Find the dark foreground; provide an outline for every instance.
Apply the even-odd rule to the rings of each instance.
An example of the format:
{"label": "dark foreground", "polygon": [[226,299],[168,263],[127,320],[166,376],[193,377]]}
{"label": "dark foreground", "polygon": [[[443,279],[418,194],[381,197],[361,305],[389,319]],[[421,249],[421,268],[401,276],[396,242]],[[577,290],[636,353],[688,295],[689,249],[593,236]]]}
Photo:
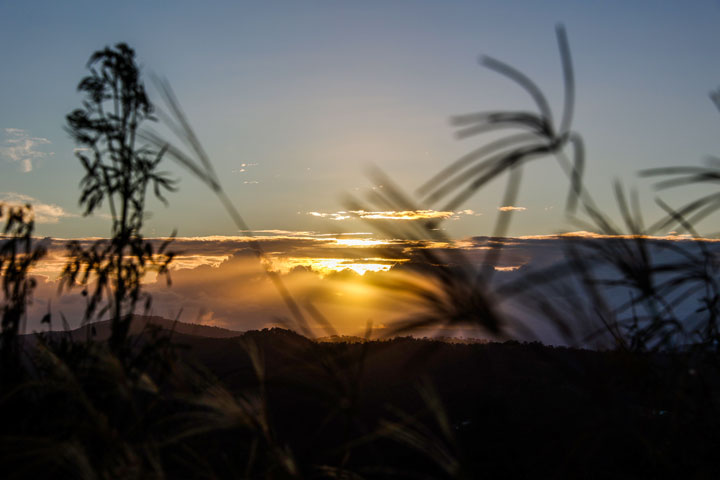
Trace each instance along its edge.
{"label": "dark foreground", "polygon": [[467,345],[406,338],[364,343],[316,343],[290,331],[277,329],[249,332],[237,337],[219,330],[184,330],[167,341],[166,330],[138,336],[132,352],[121,358],[109,354],[101,343],[70,342],[68,336],[58,335],[25,341],[29,355],[21,377],[3,384],[1,459],[4,472],[12,478],[415,478],[718,478],[720,443],[718,365],[714,357],[694,354],[650,355],[587,351],[513,342]]}

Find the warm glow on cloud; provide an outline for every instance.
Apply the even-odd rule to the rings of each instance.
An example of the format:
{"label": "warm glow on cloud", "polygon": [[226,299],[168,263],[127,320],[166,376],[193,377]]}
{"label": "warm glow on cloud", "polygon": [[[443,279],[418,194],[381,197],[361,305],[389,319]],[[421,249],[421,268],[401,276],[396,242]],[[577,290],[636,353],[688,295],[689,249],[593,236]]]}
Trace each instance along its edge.
{"label": "warm glow on cloud", "polygon": [[519,270],[523,266],[521,265],[513,265],[511,266],[496,266],[492,267],[497,271],[504,272],[510,272]]}
{"label": "warm glow on cloud", "polygon": [[[491,257],[498,282],[513,281],[542,271],[567,260],[567,242],[582,244],[617,238],[583,232],[527,238],[469,237],[461,241],[443,242],[375,239],[367,234],[319,234],[312,232],[265,231],[234,237],[181,237],[174,240],[170,247],[179,253],[173,262],[171,271],[172,284],[169,288],[163,278],[146,277],[144,289],[153,296],[153,313],[168,318],[174,318],[182,311],[182,321],[199,321],[236,330],[263,328],[284,319],[291,328],[292,319],[275,286],[250,246],[250,241],[256,241],[268,255],[270,267],[300,306],[311,304],[333,321],[333,326],[339,333],[352,335],[362,333],[367,322],[389,325],[401,317],[406,318],[419,308],[417,295],[407,288],[384,289],[378,286],[399,281],[417,285],[430,292],[441,287],[433,277],[422,277],[422,267],[429,257],[435,266],[446,265],[452,268],[481,268]],[[48,248],[48,254],[33,271],[39,284],[28,317],[28,330],[44,328],[38,321],[50,308],[74,322],[81,320],[86,299],[79,294],[79,287],[59,297],[57,278],[66,262],[66,239],[36,239]],[[665,247],[670,242],[691,248],[695,242],[679,235],[663,238],[652,237],[657,254],[671,254],[674,250]],[[100,238],[76,239],[87,247]],[[327,334],[320,325],[310,327],[320,335]],[[487,254],[500,247],[499,256],[493,257]],[[150,239],[156,246],[165,239]],[[529,311],[528,322],[536,312]],[[523,309],[522,305],[516,304],[511,308]]]}
{"label": "warm glow on cloud", "polygon": [[697,238],[687,234],[678,234],[674,232],[663,236],[639,235],[613,235],[601,234],[593,232],[583,231],[576,231],[550,235],[532,235],[516,237],[521,240],[549,240],[563,238],[605,239],[637,239],[641,238],[649,240],[665,241],[696,241],[710,243],[720,242],[720,239],[714,238],[707,238],[703,237]]}
{"label": "warm glow on cloud", "polygon": [[360,275],[364,275],[367,272],[376,272],[389,271],[395,264],[405,262],[404,258],[395,261],[379,258],[353,259],[341,258],[317,258],[276,256],[271,261],[273,270],[283,273],[287,273],[298,267],[306,267],[319,274],[325,276],[331,273],[340,272],[344,270],[350,270]]}
{"label": "warm glow on cloud", "polygon": [[308,212],[308,214],[316,217],[325,218],[330,218],[328,219],[339,221],[348,219],[353,218],[351,215],[346,214],[348,212],[342,211],[335,213],[323,213],[314,211],[312,212]]}
{"label": "warm glow on cloud", "polygon": [[411,220],[434,219],[445,219],[454,215],[454,212],[448,211],[423,210],[405,211],[368,211],[360,210],[351,212],[364,219],[402,220]]}
{"label": "warm glow on cloud", "polygon": [[370,220],[390,220],[411,221],[437,219],[457,218],[461,215],[480,215],[469,209],[456,212],[450,211],[439,211],[428,209],[423,209],[419,210],[391,211],[371,211],[359,210],[341,211],[333,213],[325,213],[314,211],[307,214],[317,217],[340,221],[355,218]]}
{"label": "warm glow on cloud", "polygon": [[[629,235],[611,236],[582,231],[551,235],[543,235],[506,238],[475,237],[449,242],[390,240],[373,238],[364,233],[322,234],[304,231],[267,230],[252,232],[256,235],[226,236],[182,237],[174,239],[169,250],[177,252],[170,267],[172,271],[191,270],[201,267],[216,268],[241,251],[252,256],[251,242],[258,242],[269,256],[273,269],[285,274],[297,266],[308,267],[323,275],[348,269],[360,274],[370,271],[376,272],[387,271],[394,265],[408,261],[414,252],[425,250],[461,250],[470,258],[481,261],[482,252],[503,246],[502,263],[494,268],[499,269],[525,264],[532,255],[518,253],[528,250],[536,250],[540,245],[553,244],[560,239],[627,239],[638,238]],[[66,250],[67,239],[45,239],[40,240],[48,250],[47,256],[34,268],[34,273],[54,281],[67,263]],[[695,239],[686,235],[669,235],[662,237],[642,237],[656,241],[690,242],[701,241],[714,244],[718,239]],[[102,239],[91,237],[76,240],[87,246]],[[158,245],[167,238],[151,239]],[[404,254],[389,253],[393,249]]]}
{"label": "warm glow on cloud", "polygon": [[217,267],[229,258],[229,255],[178,255],[173,258],[171,265],[172,270],[187,269],[192,269],[204,265],[208,265],[212,267]]}

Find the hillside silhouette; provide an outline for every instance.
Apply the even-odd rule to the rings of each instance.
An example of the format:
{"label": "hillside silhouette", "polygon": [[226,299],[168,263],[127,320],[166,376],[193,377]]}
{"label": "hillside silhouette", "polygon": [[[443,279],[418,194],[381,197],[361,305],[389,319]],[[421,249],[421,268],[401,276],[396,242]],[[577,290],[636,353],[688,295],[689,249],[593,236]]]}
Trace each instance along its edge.
{"label": "hillside silhouette", "polygon": [[[150,326],[157,327],[170,335],[187,335],[200,337],[221,338],[229,338],[241,335],[243,333],[219,327],[171,320],[158,316],[132,315],[129,330],[129,335],[138,335],[144,332]],[[54,331],[53,335],[69,334],[73,340],[83,340],[89,338],[98,341],[104,341],[111,337],[111,319],[89,323],[81,327],[65,332]]]}
{"label": "hillside silhouette", "polygon": [[[466,469],[476,475],[546,478],[635,478],[680,477],[690,471],[715,476],[720,470],[713,458],[716,441],[709,441],[718,424],[712,405],[720,390],[712,365],[688,365],[682,354],[629,354],[549,347],[536,343],[461,344],[409,337],[378,341],[318,344],[285,329],[246,332],[235,339],[188,338],[189,354],[220,379],[230,389],[239,394],[257,381],[249,358],[240,345],[251,340],[262,353],[268,404],[279,431],[301,458],[322,463],[350,427],[351,438],[363,438],[387,427],[388,418],[400,422],[418,422],[438,436],[434,441],[453,448]],[[355,449],[350,465],[359,471],[392,466],[403,472],[443,474],[427,453],[383,439]],[[432,385],[454,438],[444,438],[434,412],[421,393],[425,385]],[[336,371],[321,368],[322,359],[333,359]],[[349,427],[341,417],[351,413],[355,426]],[[357,375],[358,362],[362,362],[361,374]]]}
{"label": "hillside silhouette", "polygon": [[[683,353],[632,354],[614,351],[603,352],[516,342],[469,344],[405,337],[384,340],[316,342],[290,330],[275,328],[241,333],[183,324],[157,318],[137,318],[141,321],[163,326],[163,335],[173,335],[183,362],[241,398],[261,385],[275,433],[302,461],[317,465],[337,461],[339,443],[352,442],[352,457],[344,463],[347,468],[372,478],[384,478],[383,472],[394,470],[413,475],[446,476],[432,455],[422,449],[394,441],[393,433],[415,428],[429,436],[427,448],[447,450],[471,475],[553,478],[638,478],[681,477],[690,470],[713,477],[720,469],[713,460],[716,443],[711,434],[717,427],[712,405],[720,390],[718,379],[711,374],[714,366],[692,363]],[[232,453],[237,438],[220,430],[198,435],[191,444],[196,454],[232,478]],[[424,389],[431,385],[436,405],[429,404]],[[440,410],[447,422],[445,428],[436,418]],[[168,474],[182,474],[171,469]]]}

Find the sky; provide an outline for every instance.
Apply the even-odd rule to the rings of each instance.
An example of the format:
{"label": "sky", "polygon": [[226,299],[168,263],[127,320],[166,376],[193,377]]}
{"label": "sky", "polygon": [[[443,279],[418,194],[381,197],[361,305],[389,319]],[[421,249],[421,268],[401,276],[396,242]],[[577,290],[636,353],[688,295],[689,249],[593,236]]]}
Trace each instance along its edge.
{"label": "sky", "polygon": [[[658,195],[676,209],[706,191],[693,186],[655,192],[652,179],[637,177],[637,171],[660,166],[698,165],[717,152],[720,115],[708,94],[720,85],[720,62],[716,61],[720,2],[609,1],[605,2],[461,1],[176,1],[0,1],[0,40],[3,45],[0,94],[0,202],[34,204],[37,235],[62,240],[107,237],[111,228],[106,209],[85,218],[78,203],[82,169],[65,126],[65,116],[82,104],[75,87],[87,72],[85,64],[94,51],[124,41],[135,49],[152,101],[160,100],[151,77],[167,78],[212,161],[225,191],[251,230],[262,238],[282,275],[300,274],[292,268],[309,266],[320,280],[347,267],[356,275],[384,270],[403,262],[367,250],[393,240],[394,226],[434,217],[442,236],[462,242],[490,235],[501,210],[514,211],[507,235],[514,237],[544,236],[587,229],[564,214],[569,182],[554,157],[541,158],[526,164],[518,196],[511,206],[502,200],[507,177],[502,175],[459,204],[446,209],[446,201],[426,202],[416,195],[417,188],[455,160],[499,136],[490,134],[458,139],[452,116],[494,110],[535,110],[531,98],[513,82],[480,64],[482,54],[498,59],[527,74],[546,94],[556,119],[563,110],[563,79],[555,27],[561,23],[567,30],[577,87],[572,130],[582,136],[586,150],[584,184],[602,210],[619,220],[612,184],[617,179],[637,193],[649,224],[663,213],[653,202]],[[169,205],[151,199],[144,233],[148,237],[166,237],[176,230],[179,244],[189,250],[174,264],[178,274],[221,280],[238,249],[226,242],[247,238],[204,184],[167,157],[161,167],[179,182],[179,191],[168,196]],[[233,297],[229,292],[217,306],[188,299],[189,315],[241,330],[249,325],[231,323],[236,310],[219,306]],[[367,199],[389,189],[412,199],[413,209],[376,204]],[[41,269],[48,295],[57,290],[55,280],[61,262],[56,254]],[[716,215],[697,225],[704,236],[720,230]],[[289,239],[321,243],[300,256]],[[267,324],[268,303],[255,309],[266,320],[249,322],[254,326]],[[534,253],[521,262],[498,266],[518,268],[541,255]],[[372,315],[358,315],[352,328],[359,330]],[[49,306],[47,299],[34,308]]]}
{"label": "sky", "polygon": [[[378,186],[365,174],[370,166],[380,167],[408,195],[448,164],[486,141],[482,136],[458,140],[448,120],[452,115],[495,109],[533,109],[530,98],[511,81],[479,65],[479,55],[491,55],[527,73],[547,94],[557,117],[562,107],[562,77],[554,27],[559,23],[566,25],[577,79],[575,130],[583,136],[587,150],[586,186],[600,203],[613,212],[612,179],[639,188],[649,217],[657,214],[650,180],[636,178],[636,171],[656,166],[698,164],[718,150],[716,134],[720,119],[707,94],[720,84],[720,63],[715,61],[719,2],[486,2],[375,1],[229,2],[4,2],[0,2],[0,38],[4,45],[0,106],[2,194],[6,202],[28,197],[47,208],[37,233],[64,238],[107,235],[107,217],[83,218],[78,203],[78,184],[82,171],[64,127],[64,116],[82,103],[75,89],[92,51],[123,41],[135,49],[147,81],[150,73],[169,79],[232,199],[251,228],[345,233],[369,228],[361,222],[345,222],[330,215],[348,209],[344,198]],[[169,207],[153,202],[147,234],[154,235],[236,235],[238,231],[202,184],[168,159],[166,167],[180,182],[180,191],[170,197]],[[563,216],[567,181],[554,159],[545,158],[528,165],[517,204],[526,209],[515,216],[510,235],[546,234],[575,229]],[[501,177],[460,206],[475,213],[454,215],[444,226],[453,237],[490,233],[505,184]],[[678,206],[688,191],[665,194]],[[439,203],[418,208],[442,209]]]}

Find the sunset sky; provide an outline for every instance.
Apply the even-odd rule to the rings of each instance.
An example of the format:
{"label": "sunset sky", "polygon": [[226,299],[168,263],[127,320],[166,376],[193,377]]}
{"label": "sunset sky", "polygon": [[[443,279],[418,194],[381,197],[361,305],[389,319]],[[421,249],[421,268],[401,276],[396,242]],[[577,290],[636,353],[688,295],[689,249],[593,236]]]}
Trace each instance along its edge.
{"label": "sunset sky", "polygon": [[[568,182],[554,158],[539,159],[528,166],[515,206],[501,203],[505,180],[495,181],[457,208],[447,211],[439,204],[420,204],[413,213],[383,209],[360,212],[347,204],[348,194],[360,198],[374,188],[388,188],[366,174],[375,166],[411,197],[420,185],[451,162],[483,144],[483,136],[459,140],[448,120],[453,115],[495,110],[533,110],[532,99],[515,84],[478,64],[480,55],[491,55],[525,72],[547,95],[557,117],[562,110],[562,73],[554,27],[560,22],[567,28],[577,84],[574,129],[583,136],[587,151],[586,186],[601,206],[616,217],[611,181],[616,178],[639,190],[644,213],[653,221],[661,213],[653,202],[652,180],[637,177],[635,172],[649,167],[698,164],[719,150],[720,115],[707,94],[720,85],[720,62],[717,57],[720,5],[717,1],[665,2],[376,1],[149,2],[31,1],[0,1],[0,40],[3,44],[0,97],[0,202],[35,204],[38,235],[62,239],[108,236],[108,215],[81,216],[78,184],[83,172],[72,150],[75,146],[64,129],[65,115],[82,104],[76,88],[91,52],[124,41],[135,49],[153,99],[152,74],[168,79],[211,158],[229,196],[249,226],[263,238],[331,239],[315,254],[317,271],[340,270],[339,263],[361,274],[374,257],[362,254],[356,264],[327,248],[373,247],[380,240],[376,223],[413,222],[408,216],[439,218],[447,236],[460,240],[490,234],[500,208],[514,207],[510,236],[546,235],[582,229],[564,218]],[[164,237],[173,231],[199,249],[177,268],[215,268],[232,258],[234,249],[223,249],[223,236],[244,237],[206,187],[169,159],[164,167],[179,180],[179,192],[169,195],[169,207],[152,201],[145,236]],[[285,246],[275,251],[278,268],[286,272],[304,263]],[[695,190],[663,192],[663,198],[676,207],[699,195]],[[704,235],[719,231],[716,216],[701,223]],[[375,271],[390,268],[393,259],[377,257]],[[203,238],[203,247],[192,244],[193,238]]]}
{"label": "sunset sky", "polygon": [[[2,196],[27,195],[37,204],[55,205],[38,229],[42,235],[72,237],[107,234],[106,220],[79,218],[77,185],[83,171],[73,153],[74,144],[63,129],[65,115],[81,103],[75,89],[91,52],[123,40],[135,49],[146,74],[153,73],[169,79],[231,196],[251,228],[325,232],[356,231],[361,226],[310,214],[344,211],[343,196],[373,186],[364,174],[369,164],[378,166],[409,193],[447,164],[481,144],[481,136],[457,141],[447,119],[452,115],[494,109],[533,109],[530,98],[510,81],[478,65],[479,54],[493,55],[525,72],[547,92],[557,116],[561,110],[562,79],[554,28],[559,21],[567,27],[578,83],[575,130],[584,136],[588,151],[587,185],[597,198],[611,204],[610,181],[617,176],[647,192],[648,212],[653,212],[649,180],[636,180],[635,171],[654,166],[698,163],[718,150],[717,134],[720,119],[707,94],[720,84],[720,62],[716,61],[720,7],[717,2],[604,2],[591,5],[581,2],[396,1],[344,2],[327,1],[277,2],[26,2],[0,2],[0,39],[4,44],[0,95]],[[170,208],[153,203],[149,234],[166,235],[177,227],[179,235],[234,235],[238,233],[201,184],[169,161],[166,167],[180,178],[180,192],[170,197]],[[528,170],[518,203],[526,209],[513,220],[512,234],[540,234],[572,229],[562,218],[566,181],[554,160],[544,159]],[[462,206],[475,215],[460,214],[445,226],[456,236],[487,233],[495,217],[504,182],[500,180]]]}

